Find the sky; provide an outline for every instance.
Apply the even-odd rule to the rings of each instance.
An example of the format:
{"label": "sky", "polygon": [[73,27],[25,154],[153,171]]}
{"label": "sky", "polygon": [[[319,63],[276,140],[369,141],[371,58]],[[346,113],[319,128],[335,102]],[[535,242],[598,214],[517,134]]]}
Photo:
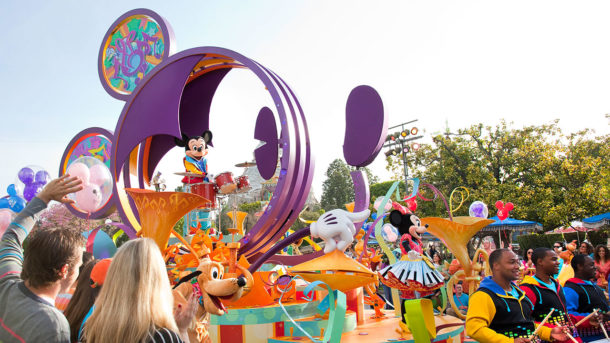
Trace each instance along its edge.
{"label": "sky", "polygon": [[[29,165],[41,166],[55,176],[64,150],[74,135],[85,128],[96,126],[114,130],[124,103],[108,95],[101,85],[97,71],[99,49],[104,34],[115,19],[128,10],[145,7],[155,11],[169,21],[175,34],[178,51],[199,46],[218,46],[236,51],[262,64],[280,75],[297,95],[307,117],[316,163],[313,189],[319,199],[326,169],[332,160],[341,158],[345,124],[345,105],[349,91],[363,83],[374,87],[380,93],[391,126],[415,119],[427,140],[432,133],[445,130],[446,123],[452,131],[479,123],[494,125],[504,118],[516,127],[546,124],[558,118],[565,133],[592,127],[599,134],[610,133],[610,126],[605,114],[610,112],[610,4],[606,1],[569,2],[565,1],[339,1],[125,1],[112,3],[97,1],[25,1],[1,0],[0,5],[1,41],[5,44],[0,59],[0,197],[15,179],[19,168]],[[257,143],[252,136],[258,109],[271,103],[260,81],[248,70],[237,70],[229,73],[219,88],[213,101],[210,115],[214,141],[208,157],[208,165],[212,175],[227,171],[242,174],[234,164],[250,159]],[[176,148],[168,153],[159,166],[171,188],[179,183],[180,178],[172,173],[182,171],[183,149]],[[383,180],[391,177],[385,169],[384,155],[380,155],[369,167]]]}

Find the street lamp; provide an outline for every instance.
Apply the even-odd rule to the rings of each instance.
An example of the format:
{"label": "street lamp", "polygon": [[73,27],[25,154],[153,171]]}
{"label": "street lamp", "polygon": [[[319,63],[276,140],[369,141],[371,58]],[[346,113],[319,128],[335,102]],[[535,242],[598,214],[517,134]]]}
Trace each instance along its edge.
{"label": "street lamp", "polygon": [[421,135],[418,136],[419,130],[417,126],[409,125],[419,121],[416,119],[388,128],[389,132],[394,129],[400,128],[400,131],[396,131],[388,134],[384,148],[390,148],[385,153],[386,157],[395,156],[401,156],[403,163],[403,168],[405,183],[405,187],[407,187],[408,173],[408,168],[406,155],[410,152],[419,150],[420,144],[416,142],[408,143],[424,137]]}

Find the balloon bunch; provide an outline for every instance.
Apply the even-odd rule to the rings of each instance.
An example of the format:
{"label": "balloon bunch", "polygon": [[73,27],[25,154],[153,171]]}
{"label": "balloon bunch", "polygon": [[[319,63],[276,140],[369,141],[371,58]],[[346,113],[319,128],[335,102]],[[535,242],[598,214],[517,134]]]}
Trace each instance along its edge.
{"label": "balloon bunch", "polygon": [[[27,166],[19,170],[17,177],[19,182],[23,184],[23,198],[28,202],[32,200],[44,187],[50,180],[50,176],[48,172],[41,168],[36,166]],[[20,184],[17,181],[16,184]],[[15,189],[17,192],[17,187]]]}
{"label": "balloon bunch", "polygon": [[513,210],[514,209],[514,205],[510,202],[509,202],[505,204],[501,201],[499,199],[495,204],[496,208],[498,209],[497,214],[498,218],[502,221],[508,218],[509,216],[509,212]]}
{"label": "balloon bunch", "polygon": [[31,201],[44,187],[50,180],[50,174],[42,168],[37,166],[27,166],[20,169],[14,183],[9,185],[7,188],[8,195],[0,198],[0,237],[2,235],[12,220],[16,213],[21,212],[25,207],[28,201]]}
{"label": "balloon bunch", "polygon": [[75,207],[83,212],[90,213],[94,212],[100,208],[105,201],[110,197],[112,190],[112,178],[108,167],[102,162],[95,158],[86,156],[77,159],[68,166],[67,171],[68,175],[78,177],[82,182],[84,188],[70,196],[75,202]]}
{"label": "balloon bunch", "polygon": [[9,225],[13,218],[15,214],[23,210],[26,204],[26,201],[18,195],[18,191],[17,187],[13,183],[7,187],[7,191],[8,195],[0,199],[0,238],[4,233],[4,232]]}

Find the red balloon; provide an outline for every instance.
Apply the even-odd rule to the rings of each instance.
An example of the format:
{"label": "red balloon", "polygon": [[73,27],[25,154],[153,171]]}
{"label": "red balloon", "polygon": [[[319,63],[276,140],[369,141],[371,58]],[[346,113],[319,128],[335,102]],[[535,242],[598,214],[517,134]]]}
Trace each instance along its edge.
{"label": "red balloon", "polygon": [[410,211],[415,212],[417,208],[418,204],[416,198],[414,197],[407,200],[406,199],[406,204]]}
{"label": "red balloon", "polygon": [[510,211],[514,209],[514,205],[510,202],[508,202],[507,204],[506,202],[505,209],[508,211]]}
{"label": "red balloon", "polygon": [[504,220],[508,217],[508,213],[505,209],[501,209],[497,211],[497,215],[500,220]]}
{"label": "red balloon", "polygon": [[503,209],[504,207],[504,203],[500,200],[499,200],[495,203],[495,207],[499,210]]}

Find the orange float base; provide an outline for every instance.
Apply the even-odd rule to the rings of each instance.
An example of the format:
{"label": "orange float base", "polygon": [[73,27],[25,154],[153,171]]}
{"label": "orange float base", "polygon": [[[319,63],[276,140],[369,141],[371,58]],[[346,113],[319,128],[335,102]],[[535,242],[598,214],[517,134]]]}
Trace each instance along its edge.
{"label": "orange float base", "polygon": [[[387,316],[381,319],[372,319],[370,318],[374,311],[368,309],[364,311],[364,321],[354,329],[343,333],[340,343],[382,343],[386,342],[399,343],[415,343],[411,335],[402,336],[396,331],[399,327],[399,318],[394,316],[393,311],[384,311]],[[217,336],[212,339],[213,342],[251,342],[282,343],[292,342],[295,343],[310,342],[309,338],[299,335],[298,331],[293,329],[293,336],[286,336],[280,335],[284,330],[282,325],[281,331],[271,325],[265,330],[259,325],[252,325],[253,331],[243,329],[251,325],[245,325],[238,330],[235,326],[228,325],[224,328],[225,325],[220,325],[220,335],[225,336],[221,339]],[[437,337],[431,342],[442,343],[464,343],[465,335],[463,321],[455,317],[449,316],[435,316],[436,327],[442,327],[437,333]],[[223,329],[232,331],[229,336],[229,332],[221,333]],[[240,335],[240,337],[235,337],[234,333]],[[266,340],[264,337],[265,333],[268,335]],[[253,334],[250,338],[247,333]],[[317,339],[322,339],[322,337],[314,337]]]}

